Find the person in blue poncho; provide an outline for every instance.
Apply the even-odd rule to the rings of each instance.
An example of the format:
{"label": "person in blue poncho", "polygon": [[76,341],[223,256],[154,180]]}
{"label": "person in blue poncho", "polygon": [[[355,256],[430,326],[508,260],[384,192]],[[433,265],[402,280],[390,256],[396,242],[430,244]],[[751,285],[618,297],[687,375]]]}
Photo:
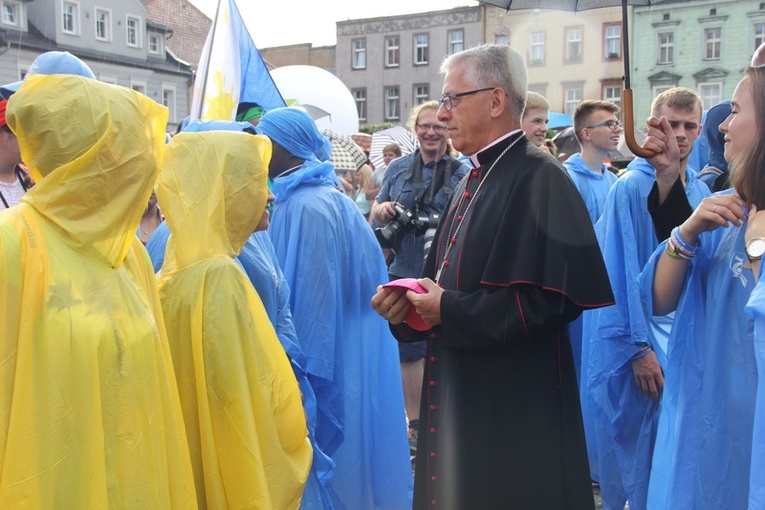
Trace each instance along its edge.
{"label": "person in blue poncho", "polygon": [[[616,116],[620,108],[612,102],[599,100],[584,100],[574,111],[574,132],[582,151],[570,157],[562,164],[572,179],[585,203],[591,221],[594,226],[600,217],[605,206],[606,198],[611,187],[617,179],[616,175],[610,171],[604,163],[609,151],[617,148],[622,127]],[[584,319],[591,311],[584,311],[581,316],[569,324],[569,334],[573,351],[577,378],[581,394],[583,394],[584,386],[581,375],[583,366],[587,366],[589,355],[589,349],[582,350],[582,328]],[[599,479],[597,464],[595,433],[591,426],[586,431],[589,457],[594,460],[589,463],[593,481]],[[585,425],[591,425],[593,421],[588,421]]]}
{"label": "person in blue poncho", "polygon": [[[583,413],[594,475],[598,476],[605,508],[622,508],[627,499],[633,510],[644,510],[658,413],[657,409],[663,384],[663,369],[666,365],[665,347],[672,317],[656,317],[649,321],[644,313],[636,279],[659,242],[667,237],[666,228],[681,223],[709,192],[708,187],[696,179],[696,171],[688,166],[688,156],[701,130],[702,101],[694,91],[683,88],[673,88],[654,98],[651,112],[655,121],[666,124],[680,148],[678,159],[670,163],[660,155],[649,160],[638,158],[631,162],[627,171],[611,188],[601,217],[595,227],[616,300],[616,305],[593,311],[583,319],[583,349],[587,349],[586,380],[583,384]],[[678,210],[663,208],[668,195],[684,206]]]}
{"label": "person in blue poncho", "polygon": [[[616,175],[610,171],[604,163],[608,152],[617,148],[622,127],[615,114],[619,112],[618,106],[611,102],[599,100],[584,100],[574,111],[574,131],[582,151],[570,157],[563,164],[585,202],[593,226],[600,217],[604,208],[607,195],[612,185],[617,179]],[[569,328],[577,373],[577,381],[581,380],[582,317],[588,312],[584,312],[582,316],[569,324]]]}
{"label": "person in blue poncho", "polygon": [[730,100],[726,99],[717,104],[704,114],[704,126],[701,140],[706,140],[707,151],[706,163],[700,168],[699,179],[706,184],[712,192],[721,191],[730,187],[728,168],[728,163],[724,158],[724,134],[718,130],[718,126],[729,116],[731,111]]}
{"label": "person in blue poncho", "polygon": [[412,482],[401,380],[396,344],[385,322],[368,306],[378,283],[388,280],[381,250],[371,230],[351,199],[337,191],[334,167],[330,162],[331,147],[308,115],[299,109],[283,108],[266,112],[256,130],[272,139],[273,147],[270,169],[276,201],[269,229],[277,256],[291,291],[290,304],[299,341],[307,359],[307,370],[318,399],[317,441],[336,463],[334,475],[328,484],[336,508],[361,509],[402,509],[411,507],[409,492]]}
{"label": "person in blue poncho", "polygon": [[[326,486],[334,471],[334,462],[321,450],[316,441],[317,404],[314,391],[308,378],[307,361],[298,341],[289,305],[289,288],[279,265],[267,230],[271,214],[265,211],[255,231],[248,239],[235,261],[242,267],[255,288],[274,327],[278,338],[288,356],[300,387],[314,454],[311,470],[299,508],[307,510],[330,509],[334,507]],[[155,272],[161,270],[164,260],[166,246],[171,232],[166,223],[162,223],[152,235],[146,246]],[[186,123],[183,132],[196,132],[220,130],[254,132],[251,123],[213,120],[209,121],[194,120]],[[269,193],[269,205],[273,200],[273,195]]]}
{"label": "person in blue poncho", "polygon": [[[758,381],[753,344],[753,322],[742,312],[755,285],[751,261],[762,255],[757,243],[746,246],[743,225],[747,218],[747,208],[752,205],[765,206],[761,169],[753,170],[762,151],[758,127],[765,116],[758,101],[765,93],[765,67],[747,69],[733,96],[732,113],[720,126],[725,135],[725,157],[735,169],[732,175],[735,190],[716,194],[703,200],[690,217],[672,232],[668,239],[658,247],[639,278],[647,313],[661,315],[676,310],[675,320],[669,340],[667,374],[650,479],[648,499],[649,508],[709,508],[746,509],[748,504],[755,402]],[[657,150],[663,150],[670,160],[677,154],[674,144],[661,133],[649,133],[649,138],[655,138]],[[763,508],[761,503],[748,508]]]}

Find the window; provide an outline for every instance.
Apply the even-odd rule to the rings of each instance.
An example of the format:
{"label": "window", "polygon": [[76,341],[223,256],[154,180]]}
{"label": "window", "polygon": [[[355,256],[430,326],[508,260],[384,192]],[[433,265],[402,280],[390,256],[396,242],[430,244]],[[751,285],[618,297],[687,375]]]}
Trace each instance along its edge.
{"label": "window", "polygon": [[62,2],[62,31],[67,34],[76,35],[79,33],[79,14],[78,9],[79,5],[71,2]]}
{"label": "window", "polygon": [[360,89],[353,89],[353,94],[357,110],[359,121],[366,121],[367,115],[366,113],[367,109],[367,95],[365,87]]}
{"label": "window", "polygon": [[508,46],[509,44],[509,38],[507,35],[495,34],[494,37],[494,43],[498,45],[503,45]]}
{"label": "window", "polygon": [[98,8],[96,8],[95,11],[96,35],[96,39],[103,41],[111,41],[111,15],[110,11]]}
{"label": "window", "polygon": [[20,26],[20,18],[21,6],[18,2],[9,0],[2,0],[2,22],[7,25]]}
{"label": "window", "polygon": [[171,87],[163,86],[162,95],[162,104],[167,107],[169,111],[168,120],[169,123],[175,123],[176,121],[175,87]]}
{"label": "window", "polygon": [[136,91],[145,95],[146,95],[146,83],[144,82],[138,82],[131,80],[131,88]]}
{"label": "window", "polygon": [[663,84],[661,85],[656,85],[652,87],[653,98],[666,91],[677,86],[676,84]]}
{"label": "window", "polygon": [[705,45],[704,56],[705,54],[704,60],[719,60],[721,51],[721,27],[716,27],[714,28],[708,28],[704,29],[704,41]]}
{"label": "window", "polygon": [[399,120],[399,87],[385,87],[385,120]]}
{"label": "window", "polygon": [[698,86],[698,92],[704,104],[704,110],[707,110],[718,103],[722,100],[722,83],[717,82],[715,83],[700,83]]}
{"label": "window", "polygon": [[126,21],[126,27],[127,45],[133,47],[141,47],[141,22],[140,18],[135,17],[131,16],[127,16]]}
{"label": "window", "polygon": [[530,34],[530,45],[529,64],[533,65],[535,64],[540,65],[545,63],[545,32],[536,32]]}
{"label": "window", "polygon": [[414,65],[421,65],[428,63],[428,34],[420,34],[414,36]]}
{"label": "window", "polygon": [[576,108],[582,100],[583,94],[582,86],[572,86],[564,89],[565,107],[565,113],[570,116],[573,117]]}
{"label": "window", "polygon": [[99,75],[99,79],[101,82],[116,85],[118,85],[118,82],[117,78],[104,75]]}
{"label": "window", "polygon": [[151,34],[148,39],[149,43],[148,48],[149,53],[155,54],[159,54],[161,47],[160,40],[160,36],[156,34]]}
{"label": "window", "polygon": [[659,55],[658,64],[672,64],[674,60],[674,33],[671,32],[658,33],[659,41]]}
{"label": "window", "polygon": [[366,69],[366,39],[357,39],[352,41],[353,52],[352,59],[352,69]]}
{"label": "window", "polygon": [[765,42],[765,23],[755,23],[753,27],[754,29],[754,49],[756,50],[761,44]]}
{"label": "window", "polygon": [[452,54],[457,53],[464,50],[464,32],[461,28],[460,30],[453,30],[448,32],[448,49],[447,53],[451,55]]}
{"label": "window", "polygon": [[621,24],[611,24],[605,26],[604,35],[604,59],[621,59]]}
{"label": "window", "polygon": [[608,83],[603,83],[602,88],[602,98],[615,104],[621,108],[621,102],[622,86],[620,80],[618,83],[614,82]]}
{"label": "window", "polygon": [[385,38],[385,67],[398,67],[400,64],[400,45],[399,36],[391,36]]}
{"label": "window", "polygon": [[413,104],[418,105],[428,101],[429,97],[429,85],[414,85],[414,100]]}
{"label": "window", "polygon": [[565,58],[566,62],[579,62],[582,58],[582,28],[566,28],[566,45]]}

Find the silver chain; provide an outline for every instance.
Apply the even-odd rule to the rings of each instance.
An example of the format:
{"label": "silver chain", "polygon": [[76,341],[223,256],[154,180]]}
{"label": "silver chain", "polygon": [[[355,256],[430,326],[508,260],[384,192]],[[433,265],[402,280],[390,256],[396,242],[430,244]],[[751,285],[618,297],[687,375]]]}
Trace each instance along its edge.
{"label": "silver chain", "polygon": [[[488,179],[489,175],[498,162],[518,141],[525,136],[522,132],[520,136],[506,147],[494,161],[479,184],[476,190],[471,196],[466,208],[456,226],[447,240],[447,246],[439,269],[436,275],[435,283],[439,285],[443,269],[454,244],[452,240],[456,238],[464,221],[467,217],[468,213],[484,183]],[[465,196],[463,196],[455,209],[455,215],[458,213]],[[466,191],[467,193],[467,184]]]}

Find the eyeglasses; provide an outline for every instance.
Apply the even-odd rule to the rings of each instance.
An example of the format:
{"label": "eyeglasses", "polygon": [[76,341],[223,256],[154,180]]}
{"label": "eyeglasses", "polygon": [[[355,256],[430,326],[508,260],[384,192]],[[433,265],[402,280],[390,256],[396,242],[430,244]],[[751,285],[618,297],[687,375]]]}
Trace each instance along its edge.
{"label": "eyeglasses", "polygon": [[426,132],[432,129],[437,133],[442,133],[446,131],[447,127],[442,125],[432,124],[427,123],[421,124],[417,123],[417,127],[421,129]]}
{"label": "eyeglasses", "polygon": [[610,120],[586,127],[586,129],[594,128],[604,126],[608,127],[610,130],[615,131],[623,128],[622,122],[617,121],[613,120]]}
{"label": "eyeglasses", "polygon": [[463,92],[443,96],[439,101],[439,107],[442,106],[448,111],[451,111],[454,105],[453,104],[454,99],[474,94],[485,91],[493,90],[497,87],[489,87]]}

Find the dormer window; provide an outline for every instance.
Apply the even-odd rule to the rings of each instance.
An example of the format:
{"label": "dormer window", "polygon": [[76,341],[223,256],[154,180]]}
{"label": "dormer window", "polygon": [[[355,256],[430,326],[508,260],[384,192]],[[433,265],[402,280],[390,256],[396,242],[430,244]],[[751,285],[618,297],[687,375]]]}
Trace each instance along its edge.
{"label": "dormer window", "polygon": [[149,53],[157,55],[161,53],[161,45],[160,36],[157,34],[150,34],[148,40],[148,49]]}
{"label": "dormer window", "polygon": [[111,12],[107,10],[99,8],[95,8],[96,39],[103,41],[111,41]]}
{"label": "dormer window", "polygon": [[126,21],[126,42],[128,46],[132,47],[141,48],[141,19],[137,17],[131,16],[127,16]]}
{"label": "dormer window", "polygon": [[62,31],[66,34],[75,35],[79,35],[79,4],[72,2],[63,1],[62,6]]}
{"label": "dormer window", "polygon": [[21,5],[19,2],[10,0],[2,0],[2,23],[9,26],[20,27],[21,23]]}

